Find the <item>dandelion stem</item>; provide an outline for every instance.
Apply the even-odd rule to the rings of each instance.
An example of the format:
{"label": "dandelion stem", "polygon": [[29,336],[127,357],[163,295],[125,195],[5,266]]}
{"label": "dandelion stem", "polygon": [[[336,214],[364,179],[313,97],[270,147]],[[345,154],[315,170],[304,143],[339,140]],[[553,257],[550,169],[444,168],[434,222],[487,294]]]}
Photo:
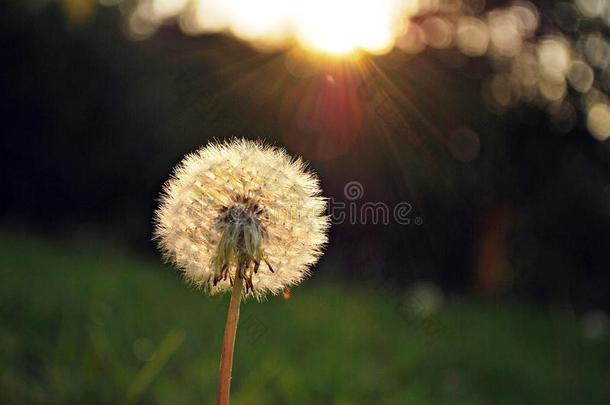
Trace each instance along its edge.
{"label": "dandelion stem", "polygon": [[219,370],[219,379],[217,395],[217,405],[229,405],[230,397],[230,391],[233,357],[236,332],[239,316],[239,312],[241,296],[244,281],[243,278],[236,274],[229,306],[225,328]]}

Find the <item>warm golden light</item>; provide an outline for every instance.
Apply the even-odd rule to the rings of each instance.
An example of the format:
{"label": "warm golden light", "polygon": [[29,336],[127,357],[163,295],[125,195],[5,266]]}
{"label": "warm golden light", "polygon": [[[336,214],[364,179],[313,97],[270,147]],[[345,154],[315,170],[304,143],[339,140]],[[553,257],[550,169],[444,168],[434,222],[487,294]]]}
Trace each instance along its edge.
{"label": "warm golden light", "polygon": [[[546,109],[559,133],[565,133],[575,126],[577,110],[586,116],[588,130],[598,140],[609,140],[610,39],[606,30],[610,27],[610,8],[608,0],[577,0],[556,2],[550,15],[543,19],[538,6],[532,0],[511,0],[501,7],[486,7],[484,0],[257,0],[132,0],[135,6],[129,10],[128,29],[134,38],[144,38],[152,35],[158,27],[169,21],[177,21],[185,33],[194,34],[210,32],[230,34],[249,43],[262,50],[285,50],[287,54],[285,67],[293,76],[304,79],[315,76],[318,64],[359,59],[363,53],[384,54],[395,48],[400,52],[413,55],[432,47],[437,55],[439,49],[456,49],[461,55],[451,52],[443,56],[443,61],[461,65],[467,57],[488,57],[494,74],[483,82],[482,95],[491,112],[501,114],[522,102]],[[316,92],[301,91],[309,115],[305,114],[306,119],[327,123],[324,116],[308,106],[318,104]],[[360,127],[358,119],[343,128],[325,128],[326,133],[333,131],[348,144],[352,141],[352,136],[343,136]],[[342,85],[325,86],[336,82],[349,88],[353,85],[334,78],[321,87],[324,92],[342,94]],[[286,130],[296,139],[303,138],[299,128]],[[324,126],[305,123],[302,127],[315,132]],[[295,114],[302,106],[288,104],[287,111]],[[346,117],[359,117],[359,111],[342,111]],[[106,4],[117,4],[126,0],[97,0]],[[329,105],[345,101],[332,99]],[[63,0],[72,4],[78,0]]]}
{"label": "warm golden light", "polygon": [[610,106],[605,104],[598,103],[590,108],[587,115],[587,126],[594,138],[600,141],[604,141],[610,138]]}
{"label": "warm golden light", "polygon": [[193,34],[207,32],[229,32],[237,37],[264,47],[284,46],[289,41],[295,42],[310,51],[335,55],[343,55],[359,51],[377,54],[388,52],[394,45],[395,38],[399,35],[409,9],[412,13],[415,8],[406,6],[417,1],[391,0],[313,0],[296,2],[277,0],[262,0],[255,2],[248,0],[197,0],[190,2],[183,0],[153,0],[149,2],[141,2],[135,11],[136,21],[143,20],[160,23],[169,18],[176,17],[184,31]]}

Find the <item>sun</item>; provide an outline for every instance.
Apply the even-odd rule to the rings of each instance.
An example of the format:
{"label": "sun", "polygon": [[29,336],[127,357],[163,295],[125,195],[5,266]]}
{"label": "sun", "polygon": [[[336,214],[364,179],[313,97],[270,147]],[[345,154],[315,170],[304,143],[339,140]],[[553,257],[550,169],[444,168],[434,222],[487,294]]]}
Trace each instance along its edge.
{"label": "sun", "polygon": [[397,3],[392,0],[360,1],[348,0],[312,0],[304,5],[293,17],[293,21],[295,28],[295,36],[298,42],[307,49],[335,55],[345,55],[361,50],[371,53],[384,53],[393,47],[399,24],[397,18],[400,14],[396,9]]}

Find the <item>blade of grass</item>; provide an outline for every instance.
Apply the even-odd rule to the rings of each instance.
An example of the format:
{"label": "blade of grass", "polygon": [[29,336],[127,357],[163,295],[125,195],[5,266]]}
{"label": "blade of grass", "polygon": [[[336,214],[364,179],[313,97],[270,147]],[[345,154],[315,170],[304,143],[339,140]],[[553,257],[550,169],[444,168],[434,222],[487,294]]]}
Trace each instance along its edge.
{"label": "blade of grass", "polygon": [[184,339],[184,332],[181,331],[171,330],[159,344],[154,353],[150,361],[143,366],[137,374],[129,388],[124,402],[127,404],[132,404],[137,402],[178,348],[182,343]]}

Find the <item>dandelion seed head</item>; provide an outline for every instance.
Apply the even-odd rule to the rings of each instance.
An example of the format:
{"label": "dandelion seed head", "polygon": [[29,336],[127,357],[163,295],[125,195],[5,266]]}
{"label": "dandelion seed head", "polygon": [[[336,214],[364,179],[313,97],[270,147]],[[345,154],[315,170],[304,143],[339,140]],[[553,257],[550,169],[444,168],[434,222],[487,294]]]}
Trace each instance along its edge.
{"label": "dandelion seed head", "polygon": [[325,214],[326,200],[322,197],[318,179],[306,166],[302,160],[290,157],[284,150],[248,140],[236,139],[221,143],[212,143],[185,157],[164,186],[159,207],[155,216],[155,237],[165,258],[183,272],[186,280],[212,294],[228,291],[236,276],[246,279],[245,295],[261,298],[268,294],[277,294],[298,283],[309,274],[310,267],[317,262],[327,241],[328,218]]}

